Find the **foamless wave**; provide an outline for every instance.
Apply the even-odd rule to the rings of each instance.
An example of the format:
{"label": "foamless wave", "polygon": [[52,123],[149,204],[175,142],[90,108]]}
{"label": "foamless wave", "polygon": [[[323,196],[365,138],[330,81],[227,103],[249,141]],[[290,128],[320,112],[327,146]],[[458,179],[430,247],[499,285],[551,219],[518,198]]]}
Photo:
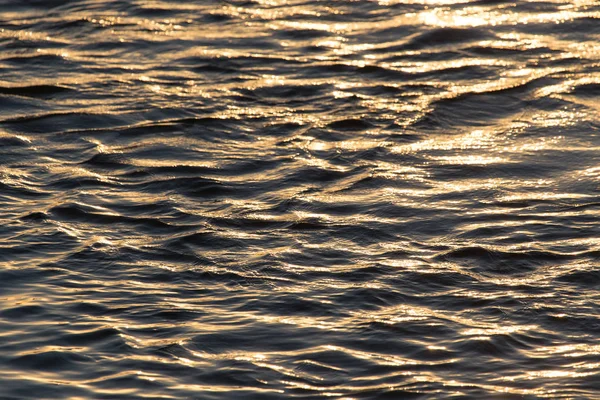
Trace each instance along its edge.
{"label": "foamless wave", "polygon": [[253,1],[207,2],[53,0],[14,2],[0,11],[0,239],[0,397],[10,399],[46,398],[158,399],[407,398],[593,398],[598,392],[598,296],[599,130],[598,5],[592,1],[516,2],[497,1],[393,2]]}

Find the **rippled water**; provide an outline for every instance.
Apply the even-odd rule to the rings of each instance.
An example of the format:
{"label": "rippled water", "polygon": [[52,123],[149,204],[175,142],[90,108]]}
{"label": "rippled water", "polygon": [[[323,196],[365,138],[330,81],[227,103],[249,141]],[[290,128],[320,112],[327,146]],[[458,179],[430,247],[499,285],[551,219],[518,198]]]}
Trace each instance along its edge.
{"label": "rippled water", "polygon": [[600,5],[596,0],[501,1],[438,0],[370,1],[268,0],[243,1],[55,0],[0,0],[0,399],[220,399],[341,398],[345,399],[462,398],[592,398],[600,396],[600,102]]}

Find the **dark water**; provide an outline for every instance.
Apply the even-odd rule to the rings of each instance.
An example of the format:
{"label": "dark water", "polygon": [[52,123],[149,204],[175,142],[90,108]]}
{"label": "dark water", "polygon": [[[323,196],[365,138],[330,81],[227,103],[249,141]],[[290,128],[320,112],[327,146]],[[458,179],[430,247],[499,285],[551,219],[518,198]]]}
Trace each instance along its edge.
{"label": "dark water", "polygon": [[600,398],[600,5],[596,0],[501,1],[320,1],[316,0],[194,1],[0,0],[0,399],[281,399]]}

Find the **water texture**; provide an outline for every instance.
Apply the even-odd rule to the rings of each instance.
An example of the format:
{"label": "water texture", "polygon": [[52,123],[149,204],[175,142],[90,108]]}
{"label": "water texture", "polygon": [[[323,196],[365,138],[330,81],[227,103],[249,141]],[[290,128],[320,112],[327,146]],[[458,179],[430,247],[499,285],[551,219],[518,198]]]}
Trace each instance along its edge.
{"label": "water texture", "polygon": [[600,398],[600,3],[592,0],[503,1],[485,0],[324,1],[316,0],[182,1],[151,0],[0,0],[0,399],[32,399],[475,399]]}

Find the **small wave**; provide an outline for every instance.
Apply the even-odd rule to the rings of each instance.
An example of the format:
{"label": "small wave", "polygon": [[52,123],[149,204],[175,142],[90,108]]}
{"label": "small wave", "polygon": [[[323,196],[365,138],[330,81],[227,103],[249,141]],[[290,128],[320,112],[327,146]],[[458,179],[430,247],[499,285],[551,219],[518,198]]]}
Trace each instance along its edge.
{"label": "small wave", "polygon": [[600,326],[596,311],[599,166],[598,81],[598,7],[592,0],[539,2],[473,1],[288,2],[229,0],[223,3],[25,0],[0,9],[0,209],[0,368],[0,397],[9,399],[124,398],[280,399],[285,398],[596,398],[598,390],[597,357]]}

